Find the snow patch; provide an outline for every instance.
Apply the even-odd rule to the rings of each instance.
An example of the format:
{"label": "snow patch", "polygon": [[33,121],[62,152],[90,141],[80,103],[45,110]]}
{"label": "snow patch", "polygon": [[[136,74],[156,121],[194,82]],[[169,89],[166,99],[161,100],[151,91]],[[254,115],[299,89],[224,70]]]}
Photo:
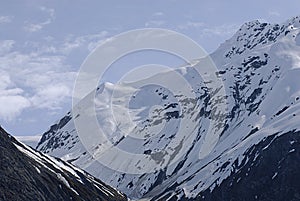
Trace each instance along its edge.
{"label": "snow patch", "polygon": [[36,171],[40,174],[41,172],[39,168],[37,167],[35,167]]}
{"label": "snow patch", "polygon": [[278,172],[276,172],[272,177],[272,181],[278,174]]}

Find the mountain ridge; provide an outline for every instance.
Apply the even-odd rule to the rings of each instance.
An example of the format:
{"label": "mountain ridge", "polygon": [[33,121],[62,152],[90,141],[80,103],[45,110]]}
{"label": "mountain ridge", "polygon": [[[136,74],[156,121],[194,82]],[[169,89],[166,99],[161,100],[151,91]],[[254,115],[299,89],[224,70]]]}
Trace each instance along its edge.
{"label": "mountain ridge", "polygon": [[1,163],[0,174],[1,181],[0,188],[0,199],[3,200],[72,200],[127,200],[125,196],[114,189],[106,185],[102,182],[83,171],[59,159],[55,159],[44,155],[19,142],[10,135],[0,126],[0,156]]}
{"label": "mountain ridge", "polygon": [[[201,67],[203,63],[201,59],[194,65],[179,71],[180,75],[187,80],[192,87],[196,95],[196,99],[188,99],[156,86],[149,86],[137,94],[132,108],[147,107],[134,115],[145,121],[137,121],[143,130],[133,130],[137,134],[155,134],[153,138],[142,141],[143,146],[136,145],[134,151],[148,155],[159,153],[170,144],[178,131],[178,125],[184,118],[188,117],[193,120],[192,129],[189,130],[190,143],[186,143],[187,148],[179,160],[167,167],[148,174],[139,175],[127,174],[109,169],[98,161],[93,160],[100,149],[95,145],[84,147],[81,143],[76,132],[74,123],[71,117],[82,118],[78,109],[75,114],[69,113],[66,117],[69,121],[47,131],[37,147],[41,151],[70,161],[74,164],[84,169],[125,193],[131,198],[135,199],[152,197],[158,194],[165,199],[193,199],[207,190],[211,191],[229,178],[233,171],[239,170],[233,165],[246,159],[243,154],[269,136],[275,135],[279,136],[289,132],[299,130],[298,124],[300,112],[299,98],[300,91],[298,78],[300,74],[300,63],[296,53],[300,51],[300,20],[298,16],[282,24],[275,24],[261,23],[257,21],[247,23],[241,27],[233,37],[225,42],[214,52],[210,56],[218,68],[217,75],[223,81],[226,93],[225,97],[219,97],[217,90],[211,91],[194,70],[195,66]],[[110,113],[108,106],[111,92],[109,88],[105,87],[96,92],[96,110],[99,123],[106,132],[111,134],[111,142],[117,142],[121,140],[120,147],[126,149],[121,133],[116,131],[116,124],[112,121],[113,117]],[[203,159],[199,161],[199,154],[211,115],[225,115],[224,126],[218,142],[211,153]],[[163,116],[153,112],[152,120],[145,115],[138,115],[148,111],[147,106],[142,104],[140,100],[149,100],[161,105],[164,109],[159,110]],[[216,103],[226,100],[227,110],[222,114],[216,114]],[[156,127],[163,123],[167,125],[158,133],[154,132]],[[87,112],[91,105],[81,105]],[[161,79],[165,79],[169,76],[165,75]],[[125,93],[120,89],[119,94]],[[165,190],[171,188],[172,192]]]}

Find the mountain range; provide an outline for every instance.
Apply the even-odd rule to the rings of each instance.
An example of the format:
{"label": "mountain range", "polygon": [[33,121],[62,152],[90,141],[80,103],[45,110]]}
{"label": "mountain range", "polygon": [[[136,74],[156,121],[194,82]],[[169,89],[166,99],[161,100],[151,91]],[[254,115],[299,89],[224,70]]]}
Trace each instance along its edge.
{"label": "mountain range", "polygon": [[[39,152],[59,158],[78,167],[123,193],[133,200],[281,200],[300,200],[300,173],[297,167],[300,167],[299,153],[300,91],[300,17],[295,17],[281,24],[272,24],[255,21],[246,23],[228,40],[221,44],[219,48],[207,57],[198,59],[173,71],[161,73],[140,81],[120,84],[102,83],[90,94],[73,107],[71,111],[53,125],[43,135],[36,148]],[[105,138],[93,135],[95,127],[92,123],[91,111],[95,111],[98,124]],[[187,92],[180,83],[173,82],[175,72],[188,82],[191,90]],[[84,135],[78,132],[78,122],[82,122],[86,127]],[[206,67],[212,60],[218,71],[209,71]],[[155,84],[162,80],[172,85],[172,89]],[[213,86],[212,72],[220,81],[221,85]],[[130,118],[124,115],[128,110]],[[200,75],[198,69],[204,69]],[[192,97],[187,94],[193,93]]]}

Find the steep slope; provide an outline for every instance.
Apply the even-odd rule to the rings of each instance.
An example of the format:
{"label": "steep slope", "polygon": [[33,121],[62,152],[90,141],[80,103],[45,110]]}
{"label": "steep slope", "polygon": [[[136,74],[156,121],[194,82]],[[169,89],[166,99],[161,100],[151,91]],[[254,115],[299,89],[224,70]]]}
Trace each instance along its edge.
{"label": "steep slope", "polygon": [[[271,200],[275,201],[288,200],[300,200],[299,188],[300,184],[300,173],[299,169],[300,163],[300,133],[292,131],[279,137],[274,136],[270,136],[246,152],[245,155],[249,160],[248,162],[239,166],[239,170],[224,181],[222,183],[220,187],[214,189],[213,192],[207,192],[208,198],[203,200],[223,200]],[[204,197],[205,191],[199,195]]]}
{"label": "steep slope", "polygon": [[[248,159],[243,161],[239,164],[239,161],[235,161],[233,166],[235,171],[218,186],[211,191],[209,189],[202,192],[194,199],[183,198],[180,200],[219,201],[225,201],[229,200],[234,201],[239,201],[243,200],[248,201],[256,200],[265,201],[270,200],[274,201],[291,200],[300,200],[299,188],[300,184],[300,173],[299,169],[300,163],[300,132],[291,131],[280,136],[275,135],[269,136],[256,145],[248,149],[243,155]],[[154,201],[165,200],[167,199],[158,195],[150,199]],[[220,168],[224,168],[227,164],[226,163]],[[176,196],[173,196],[174,200],[176,200]]]}
{"label": "steep slope", "polygon": [[0,187],[0,200],[65,200],[104,200],[113,200],[127,200],[125,196],[98,180],[81,170],[61,160],[46,156],[17,141],[0,127],[0,178],[1,182]]}
{"label": "steep slope", "polygon": [[[214,89],[209,87],[211,80],[205,81],[198,75],[196,70],[205,67],[207,58],[199,59],[194,65],[181,68],[176,71],[191,85],[195,98],[190,98],[180,93],[174,94],[169,89],[154,85],[141,88],[130,102],[129,107],[133,112],[132,116],[138,126],[130,132],[135,136],[150,136],[136,141],[122,135],[122,128],[128,126],[126,119],[118,118],[122,122],[115,122],[115,116],[109,107],[112,94],[116,92],[122,97],[126,97],[127,85],[116,86],[106,83],[102,84],[96,91],[96,111],[99,124],[110,142],[115,146],[127,152],[143,154],[147,157],[156,159],[163,155],[158,162],[172,161],[171,165],[159,166],[155,171],[144,174],[125,173],[120,170],[124,165],[122,158],[116,161],[113,156],[109,162],[115,163],[114,169],[106,167],[102,161],[97,160],[103,149],[103,142],[95,138],[88,142],[77,134],[73,119],[82,118],[93,108],[93,104],[84,100],[56,124],[52,126],[43,136],[37,147],[39,150],[69,161],[125,193],[132,198],[139,198],[174,199],[195,198],[203,192],[211,191],[234,173],[239,171],[240,164],[248,161],[246,152],[270,136],[275,136],[279,137],[290,131],[299,130],[300,64],[300,18],[296,17],[282,24],[269,24],[256,21],[247,23],[241,27],[234,36],[223,44],[210,56],[218,68],[218,72],[205,72],[215,73],[223,82],[226,95],[219,93],[220,89]],[[204,158],[199,157],[201,147],[206,145],[205,141],[211,119],[219,119],[221,125],[214,125],[220,132],[220,137],[214,149]],[[149,78],[153,80],[159,79],[172,81],[172,73],[165,73]],[[126,161],[125,166],[135,164],[134,158]],[[125,111],[121,104],[114,102],[119,111]],[[220,104],[226,104],[226,111],[219,110]],[[172,154],[182,151],[173,161]],[[134,87],[138,83],[133,83],[128,87]],[[137,169],[138,165],[129,167]]]}

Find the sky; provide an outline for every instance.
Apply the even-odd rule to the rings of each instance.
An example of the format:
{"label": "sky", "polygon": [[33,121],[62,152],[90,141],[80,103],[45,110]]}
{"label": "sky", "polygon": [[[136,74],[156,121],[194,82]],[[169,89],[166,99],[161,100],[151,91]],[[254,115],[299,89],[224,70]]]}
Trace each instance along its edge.
{"label": "sky", "polygon": [[[198,43],[209,53],[214,51],[219,45],[232,36],[243,23],[258,19],[263,22],[280,23],[300,14],[297,1],[293,0],[278,1],[280,0],[253,1],[233,0],[167,0],[111,0],[107,1],[101,0],[54,0],[50,1],[40,0],[10,0],[0,2],[0,124],[13,135],[20,136],[29,136],[40,135],[44,132],[55,122],[71,109],[72,104],[71,99],[74,83],[79,69],[84,60],[95,47],[111,37],[129,30],[145,28],[166,28],[186,35]],[[112,71],[110,77],[112,82],[116,72]],[[125,63],[135,62],[134,56]],[[173,62],[167,62],[170,66]],[[167,55],[164,60],[168,60]]]}

